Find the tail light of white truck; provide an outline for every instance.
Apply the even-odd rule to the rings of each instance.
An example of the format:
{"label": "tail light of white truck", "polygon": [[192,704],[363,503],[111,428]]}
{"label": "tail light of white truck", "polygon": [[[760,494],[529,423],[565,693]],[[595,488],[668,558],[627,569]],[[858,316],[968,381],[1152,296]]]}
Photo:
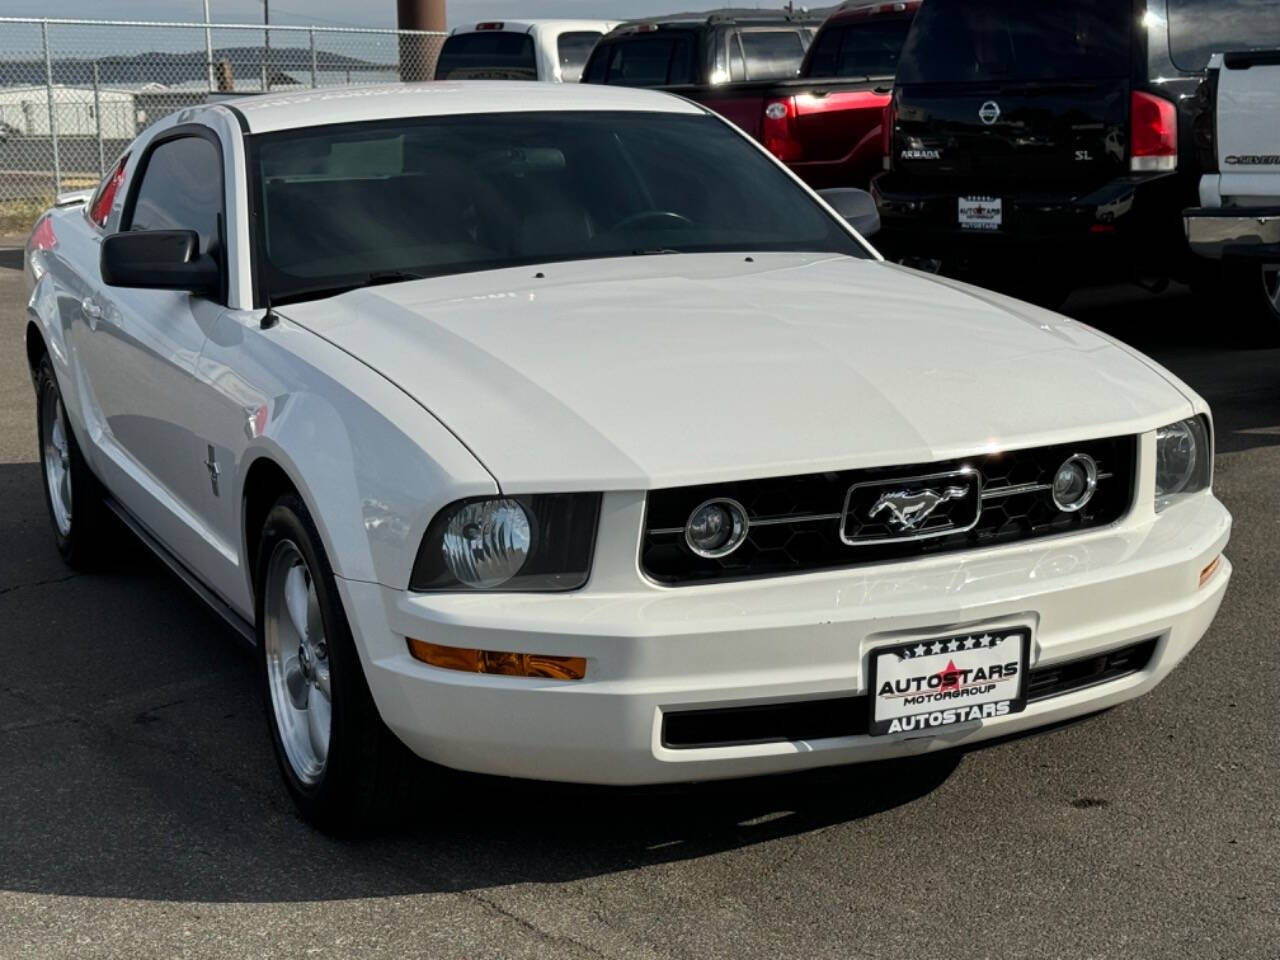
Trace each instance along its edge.
{"label": "tail light of white truck", "polygon": [[1177,132],[1177,109],[1171,101],[1142,91],[1134,91],[1131,95],[1130,124],[1130,169],[1134,172],[1153,172],[1172,171],[1177,169],[1178,137]]}

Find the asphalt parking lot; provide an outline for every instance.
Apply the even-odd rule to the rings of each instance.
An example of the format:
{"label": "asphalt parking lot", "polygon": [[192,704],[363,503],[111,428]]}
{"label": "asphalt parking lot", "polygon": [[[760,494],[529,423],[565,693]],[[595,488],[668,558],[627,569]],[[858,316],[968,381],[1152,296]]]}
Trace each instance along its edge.
{"label": "asphalt parking lot", "polygon": [[790,777],[662,790],[601,791],[446,776],[422,785],[420,810],[397,832],[360,840],[329,840],[297,820],[273,763],[249,652],[142,549],[122,540],[117,570],[76,576],[61,563],[49,532],[36,457],[33,397],[25,366],[20,255],[0,252],[0,957],[453,957],[1010,958],[1274,958],[1280,955],[1280,747],[1274,716],[1280,680],[1277,578],[1280,538],[1280,350],[1242,350],[1182,292],[1152,295],[1119,288],[1075,296],[1065,310],[1149,351],[1213,403],[1219,437],[1216,488],[1235,516],[1234,580],[1212,631],[1183,665],[1150,696],[1075,726],[969,753]]}

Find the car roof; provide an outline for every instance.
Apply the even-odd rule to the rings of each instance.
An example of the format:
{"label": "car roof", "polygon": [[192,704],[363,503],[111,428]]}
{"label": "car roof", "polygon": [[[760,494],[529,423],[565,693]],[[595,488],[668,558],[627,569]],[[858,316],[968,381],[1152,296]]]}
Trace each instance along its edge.
{"label": "car roof", "polygon": [[552,111],[638,111],[693,115],[705,113],[705,109],[681,98],[655,90],[591,84],[555,84],[526,81],[444,81],[304,90],[299,92],[253,96],[224,101],[209,109],[232,108],[244,119],[248,134],[326,125],[398,118],[495,113]]}
{"label": "car roof", "polygon": [[[451,35],[466,34],[478,32],[528,32],[536,27],[550,27],[565,30],[592,30],[599,29],[605,32],[616,24],[618,20],[603,20],[560,18],[541,18],[529,20],[501,20],[495,19],[475,22],[460,26],[451,31]],[[500,24],[500,27],[490,27],[491,24]],[[488,29],[481,30],[482,25]]]}
{"label": "car roof", "polygon": [[806,15],[791,15],[761,11],[760,15],[679,15],[671,17],[639,18],[619,23],[609,35],[615,37],[656,30],[686,30],[709,29],[722,26],[796,28],[812,27],[818,25],[822,20]]}
{"label": "car roof", "polygon": [[824,23],[835,24],[859,21],[863,22],[871,20],[914,17],[923,0],[897,0],[893,2],[870,2],[866,0],[849,0],[831,14]]}

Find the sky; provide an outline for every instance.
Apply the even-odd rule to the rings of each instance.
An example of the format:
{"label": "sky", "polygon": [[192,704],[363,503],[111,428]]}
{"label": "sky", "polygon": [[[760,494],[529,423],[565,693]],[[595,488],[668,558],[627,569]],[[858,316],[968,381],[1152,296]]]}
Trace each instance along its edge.
{"label": "sky", "polygon": [[[666,13],[683,8],[684,0],[448,0],[447,12],[450,26],[477,20],[495,18],[568,17],[618,19]],[[0,0],[0,15],[22,17],[81,18],[99,19],[201,21],[203,16],[203,0]],[[342,26],[395,27],[395,0],[270,0],[271,22]],[[262,21],[262,0],[209,0],[212,22],[255,23]],[[707,6],[717,6],[717,0],[708,0]]]}

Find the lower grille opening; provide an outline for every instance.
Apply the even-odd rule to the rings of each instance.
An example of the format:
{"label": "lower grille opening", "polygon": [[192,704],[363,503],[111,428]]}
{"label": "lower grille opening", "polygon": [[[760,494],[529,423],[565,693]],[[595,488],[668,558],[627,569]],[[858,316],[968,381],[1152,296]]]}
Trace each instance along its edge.
{"label": "lower grille opening", "polygon": [[[787,703],[663,713],[662,745],[673,750],[798,741],[865,735],[868,731],[869,703],[866,694]],[[1158,641],[1154,638],[1108,652],[1031,671],[1027,690],[1028,702],[1035,702],[1123,677],[1144,669],[1151,659]]]}
{"label": "lower grille opening", "polygon": [[1034,670],[1030,674],[1027,695],[1030,703],[1122,677],[1145,668],[1153,655],[1157,640],[1151,639],[1143,642],[1094,656]]}

